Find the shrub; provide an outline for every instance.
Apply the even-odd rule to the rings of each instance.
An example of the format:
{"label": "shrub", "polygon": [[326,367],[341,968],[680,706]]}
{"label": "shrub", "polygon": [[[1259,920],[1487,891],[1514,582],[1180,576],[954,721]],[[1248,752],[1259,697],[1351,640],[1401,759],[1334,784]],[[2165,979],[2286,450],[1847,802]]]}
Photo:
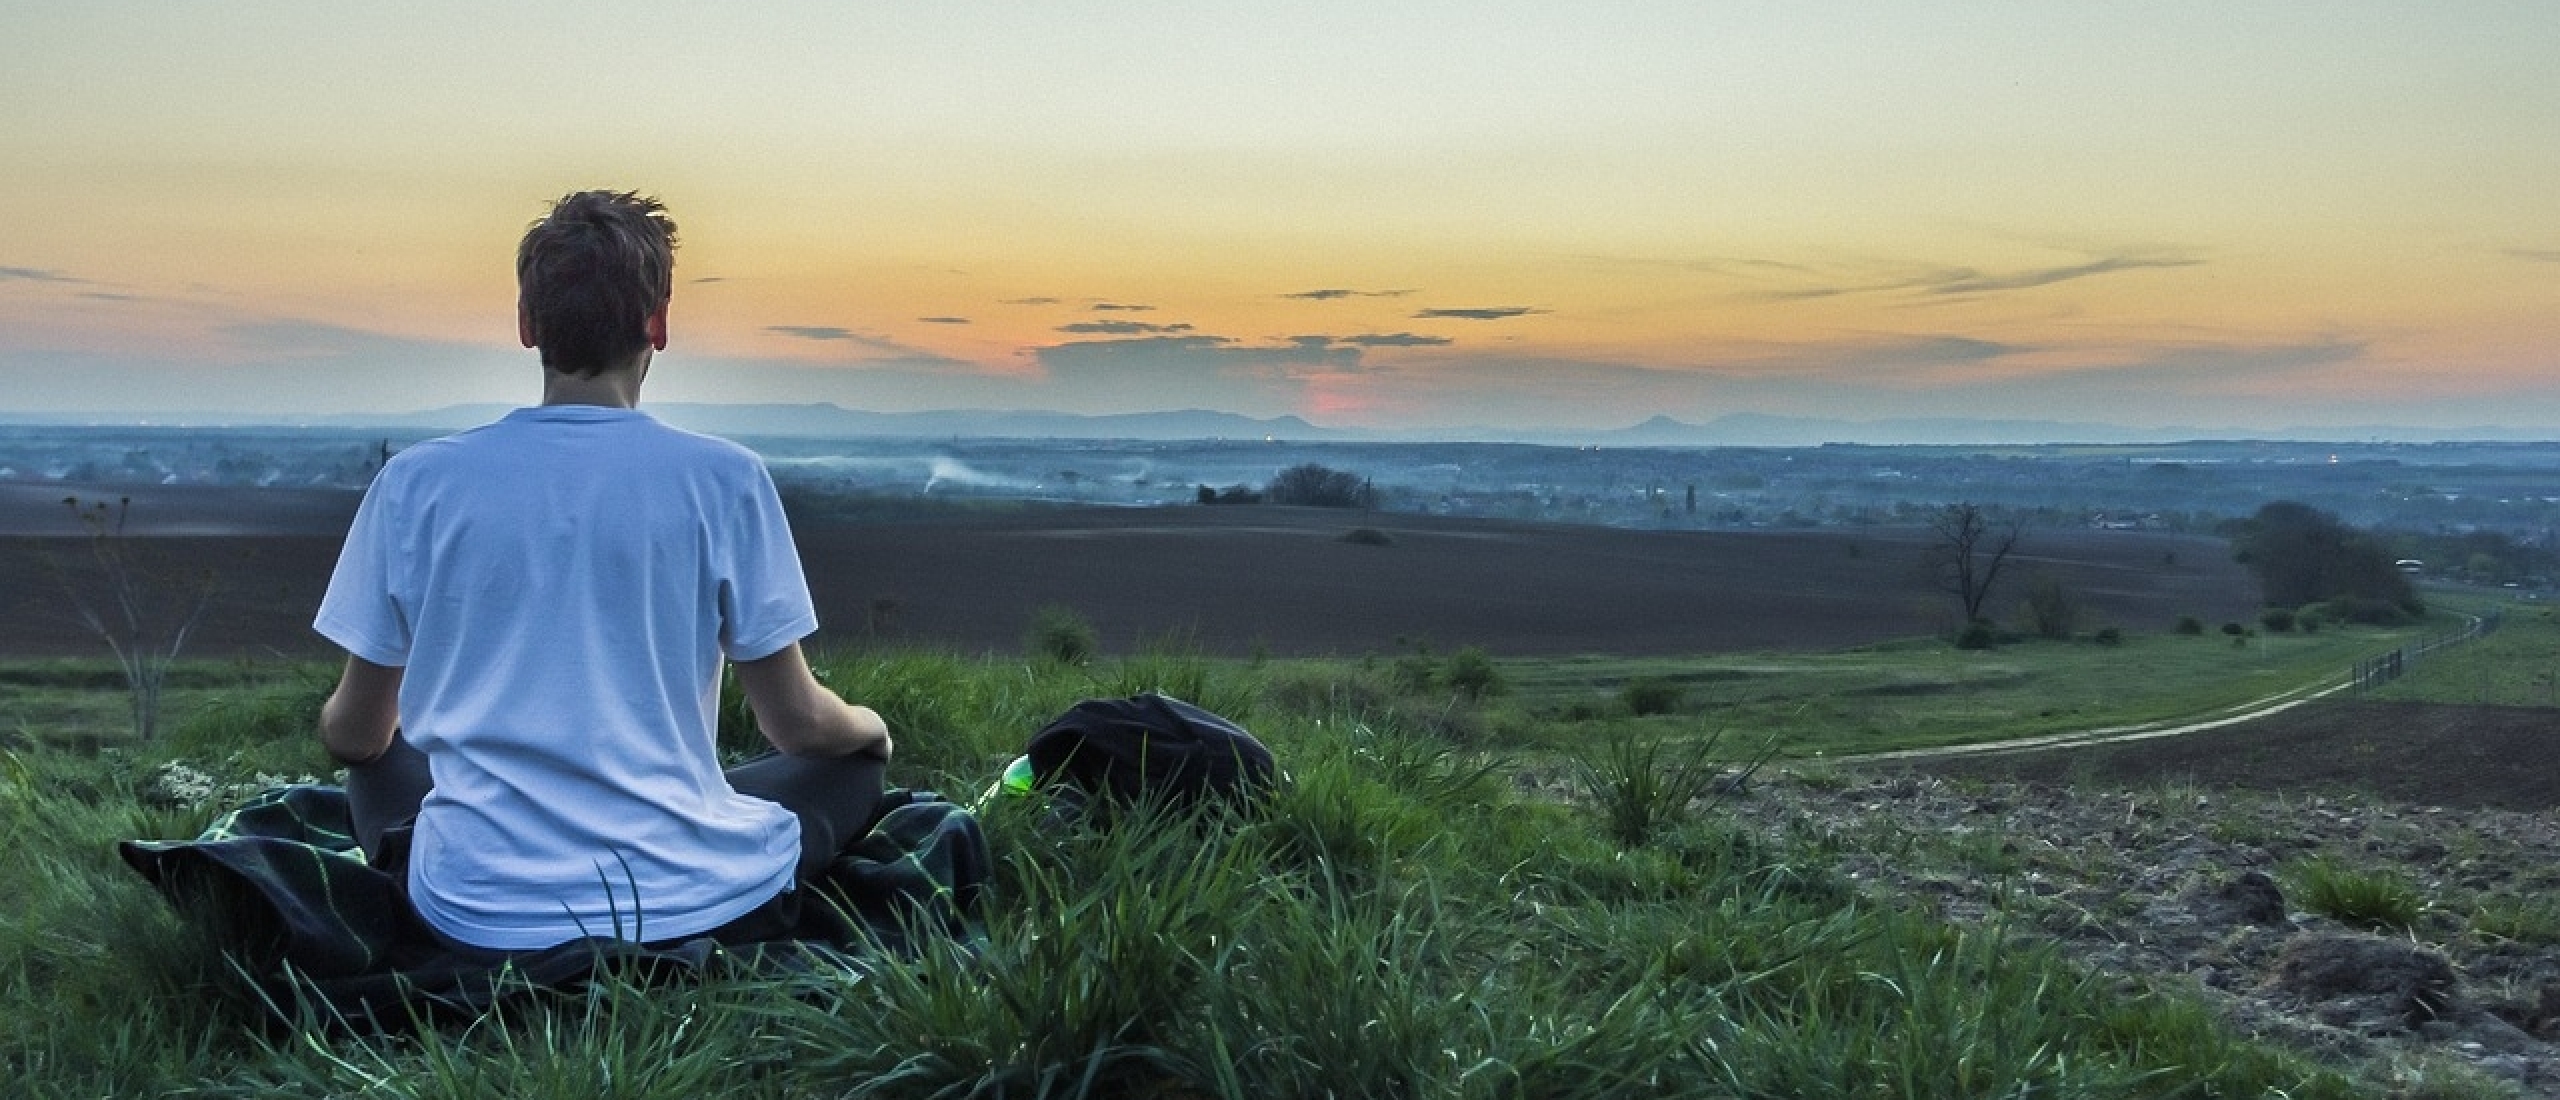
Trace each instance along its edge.
{"label": "shrub", "polygon": [[2097,644],[2102,646],[2113,647],[2121,645],[2123,641],[2123,634],[2120,628],[2113,626],[2099,628],[2092,636],[2092,640]]}
{"label": "shrub", "polygon": [[1026,636],[1026,649],[1032,654],[1061,664],[1081,666],[1090,661],[1098,649],[1097,635],[1092,625],[1073,609],[1062,605],[1049,605],[1041,608],[1035,615]]}
{"label": "shrub", "polygon": [[2237,622],[2225,622],[2220,628],[2221,633],[2235,638],[2244,637],[2247,633],[2247,628]]}
{"label": "shrub", "polygon": [[1649,677],[1631,679],[1621,688],[1621,698],[1629,713],[1638,716],[1662,715],[1675,712],[1684,701],[1685,689],[1677,682],[1666,677]]}
{"label": "shrub", "polygon": [[1355,527],[1340,537],[1340,541],[1360,546],[1386,547],[1394,545],[1395,540],[1383,531],[1369,527]]}
{"label": "shrub", "polygon": [[2305,608],[2302,615],[2315,616],[2327,621],[2378,626],[2405,625],[2413,620],[2411,612],[2403,605],[2386,600],[2361,597],[2339,597]]}
{"label": "shrub", "polygon": [[1478,700],[1504,694],[1509,687],[1487,652],[1481,647],[1468,646],[1452,654],[1442,675],[1450,688],[1469,699]]}
{"label": "shrub", "polygon": [[1317,463],[1305,463],[1282,470],[1266,488],[1268,498],[1273,504],[1341,508],[1373,508],[1377,501],[1377,493],[1365,478],[1351,472],[1335,470]]}
{"label": "shrub", "polygon": [[2190,615],[2180,617],[2174,627],[2174,632],[2179,635],[2190,636],[2201,636],[2204,632],[2203,623],[2197,618]]}
{"label": "shrub", "polygon": [[1415,652],[1397,658],[1391,667],[1392,680],[1399,690],[1408,694],[1424,694],[1432,692],[1440,682],[1439,662],[1425,645],[1416,647]]}
{"label": "shrub", "polygon": [[2273,633],[2291,633],[2297,625],[2297,616],[2293,610],[2285,608],[2268,608],[2260,615],[2260,622],[2267,631]]}
{"label": "shrub", "polygon": [[1973,651],[1994,649],[1998,641],[1998,632],[1988,621],[1976,620],[1967,625],[1956,637],[1955,644],[1958,649]]}

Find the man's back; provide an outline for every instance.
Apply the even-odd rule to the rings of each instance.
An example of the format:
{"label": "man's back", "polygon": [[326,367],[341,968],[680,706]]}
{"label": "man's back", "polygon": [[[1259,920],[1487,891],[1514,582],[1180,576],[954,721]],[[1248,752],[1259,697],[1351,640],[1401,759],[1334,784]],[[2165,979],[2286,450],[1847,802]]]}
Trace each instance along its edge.
{"label": "man's back", "polygon": [[762,658],[815,628],[780,505],[758,459],[735,444],[673,430],[634,410],[570,404],[519,410],[496,424],[410,449],[387,466],[358,516],[318,625],[360,659],[407,669],[399,695],[406,737],[431,759],[435,783],[418,816],[410,877],[420,914],[451,937],[486,947],[540,947],[582,934],[657,939],[712,928],[789,884],[799,838],[791,814],[770,802],[736,795],[721,777],[712,747],[714,694],[721,660]]}

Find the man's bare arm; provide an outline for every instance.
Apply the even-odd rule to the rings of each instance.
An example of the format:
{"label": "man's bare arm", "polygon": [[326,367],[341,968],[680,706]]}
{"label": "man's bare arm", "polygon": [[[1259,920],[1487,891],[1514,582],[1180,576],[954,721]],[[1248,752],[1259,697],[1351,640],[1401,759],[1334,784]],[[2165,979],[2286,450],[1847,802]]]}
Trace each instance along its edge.
{"label": "man's bare arm", "polygon": [[847,703],[816,680],[797,642],[765,658],[734,663],[741,688],[766,738],[787,756],[838,757],[861,752],[888,759],[893,747],[884,720],[870,708]]}
{"label": "man's bare arm", "polygon": [[321,708],[320,735],[328,754],[343,764],[356,765],[373,761],[389,748],[399,722],[398,699],[404,672],[400,667],[378,665],[350,655],[338,686]]}

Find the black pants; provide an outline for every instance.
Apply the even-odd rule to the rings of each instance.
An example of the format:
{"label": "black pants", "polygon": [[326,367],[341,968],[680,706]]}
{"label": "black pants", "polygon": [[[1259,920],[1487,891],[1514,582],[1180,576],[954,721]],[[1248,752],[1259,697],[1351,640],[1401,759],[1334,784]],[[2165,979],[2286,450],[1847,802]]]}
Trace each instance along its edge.
{"label": "black pants", "polygon": [[[809,883],[843,849],[866,834],[879,814],[886,761],[867,753],[835,758],[807,758],[769,752],[727,769],[724,773],[737,792],[772,801],[791,811],[799,821],[801,846],[796,882]],[[352,823],[360,847],[378,862],[386,835],[413,822],[433,784],[426,756],[396,732],[391,747],[377,760],[349,767],[346,784]],[[733,922],[739,936],[722,935],[729,927],[711,933],[715,938],[752,940],[772,922],[773,902]],[[776,902],[789,902],[796,912],[796,891],[786,891]]]}

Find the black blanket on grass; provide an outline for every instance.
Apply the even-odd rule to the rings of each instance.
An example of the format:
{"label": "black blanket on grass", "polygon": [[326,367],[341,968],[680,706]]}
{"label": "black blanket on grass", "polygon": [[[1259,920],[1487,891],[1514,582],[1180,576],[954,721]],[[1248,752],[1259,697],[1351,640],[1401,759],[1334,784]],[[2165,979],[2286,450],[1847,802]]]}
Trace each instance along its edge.
{"label": "black blanket on grass", "polygon": [[520,991],[572,989],[604,973],[645,980],[664,976],[787,972],[821,966],[859,967],[854,951],[909,949],[917,935],[949,936],[974,945],[983,935],[975,914],[991,870],[986,843],[971,813],[930,793],[892,790],[884,798],[885,814],[867,836],[840,855],[814,887],[838,902],[824,936],[736,951],[704,938],[650,946],[609,938],[580,939],[542,952],[517,954],[501,965],[462,957],[441,945],[414,915],[393,875],[369,865],[354,841],[344,792],[335,786],[301,785],[269,789],[220,818],[192,841],[124,841],[119,854],[228,956],[266,1010],[284,1024],[324,1023],[370,1030],[403,1026],[413,1018],[476,1014]]}

